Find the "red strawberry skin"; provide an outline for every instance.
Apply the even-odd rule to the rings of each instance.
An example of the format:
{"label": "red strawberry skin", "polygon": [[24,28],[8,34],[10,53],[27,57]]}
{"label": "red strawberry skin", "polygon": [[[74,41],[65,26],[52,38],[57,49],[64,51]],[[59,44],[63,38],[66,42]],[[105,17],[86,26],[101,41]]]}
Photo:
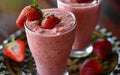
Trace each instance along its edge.
{"label": "red strawberry skin", "polygon": [[76,0],[77,3],[81,3],[86,2],[86,0]]}
{"label": "red strawberry skin", "polygon": [[18,27],[23,28],[24,27],[24,23],[26,20],[27,19],[31,21],[33,20],[37,20],[41,18],[42,18],[42,13],[39,13],[38,9],[35,8],[30,6],[26,6],[21,12],[16,21],[16,25],[17,23]]}
{"label": "red strawberry skin", "polygon": [[74,0],[78,3],[88,3],[94,1],[92,0]]}
{"label": "red strawberry skin", "polygon": [[112,53],[112,44],[106,39],[101,39],[97,40],[95,43],[94,41],[93,48],[93,53],[97,56],[102,60],[104,59]]}
{"label": "red strawberry skin", "polygon": [[102,72],[102,68],[100,63],[95,59],[91,58],[87,59],[82,65],[80,71],[80,75],[98,75]]}
{"label": "red strawberry skin", "polygon": [[23,62],[25,58],[25,42],[21,40],[16,40],[6,45],[5,46],[3,49],[3,53],[9,58],[17,62]]}
{"label": "red strawberry skin", "polygon": [[41,24],[41,27],[47,29],[51,29],[55,27],[55,25],[59,23],[60,21],[61,20],[54,16],[49,16],[49,17],[43,20]]}

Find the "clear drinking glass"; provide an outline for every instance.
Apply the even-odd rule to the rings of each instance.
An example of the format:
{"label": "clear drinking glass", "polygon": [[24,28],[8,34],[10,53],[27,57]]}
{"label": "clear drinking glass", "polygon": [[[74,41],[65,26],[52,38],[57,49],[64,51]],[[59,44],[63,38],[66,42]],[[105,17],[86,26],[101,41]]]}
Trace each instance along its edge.
{"label": "clear drinking glass", "polygon": [[95,27],[97,24],[99,16],[101,5],[102,0],[93,0],[92,2],[84,3],[79,3],[73,2],[76,0],[57,0],[57,2],[58,8],[66,10],[73,12],[76,17],[77,21],[76,31],[75,40],[72,48],[71,55],[69,56],[76,57],[84,57],[88,55],[92,52],[92,46],[90,45],[91,41],[90,42],[91,38],[91,37]]}
{"label": "clear drinking glass", "polygon": [[[75,32],[76,24],[76,19],[74,15],[70,12],[68,11],[62,10],[55,8],[51,8],[53,9],[44,9],[42,10],[44,14],[51,13],[52,13],[57,16],[57,17],[61,19],[61,22],[52,29],[44,29],[39,26],[38,31],[33,31],[34,29],[29,28],[29,27],[26,21],[25,28],[26,34],[29,47],[31,51],[33,57],[35,61],[37,72],[41,75],[68,75],[68,73],[66,71],[67,61],[69,57],[72,47],[72,45],[74,41]],[[68,20],[69,18],[69,22]],[[35,25],[31,25],[33,26]],[[31,27],[33,28],[35,27]]]}

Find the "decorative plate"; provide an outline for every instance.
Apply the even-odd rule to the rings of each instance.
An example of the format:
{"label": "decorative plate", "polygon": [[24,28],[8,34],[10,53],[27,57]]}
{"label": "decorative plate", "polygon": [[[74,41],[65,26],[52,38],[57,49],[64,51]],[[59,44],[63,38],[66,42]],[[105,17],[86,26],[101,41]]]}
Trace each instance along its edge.
{"label": "decorative plate", "polygon": [[[31,54],[29,50],[29,46],[28,48],[25,32],[24,29],[20,29],[22,30],[19,30],[13,34],[7,39],[3,41],[2,45],[0,45],[0,75],[35,75],[37,74],[36,70],[36,66],[34,62],[34,60],[31,56]],[[113,33],[106,30],[108,29],[102,28],[99,26],[101,25],[97,25],[93,33],[92,39],[90,40],[94,41],[95,39],[102,38],[106,37],[114,46],[113,48],[113,52],[109,58],[102,62],[105,65],[104,70],[102,75],[120,75],[120,41],[112,34]],[[3,47],[3,45],[9,42],[10,42],[13,37],[15,37],[17,39],[21,39],[25,41],[26,43],[26,51],[25,53],[26,57],[24,62],[22,63],[17,63],[10,59],[5,56],[4,55],[2,51]],[[91,55],[88,56],[83,58],[74,58],[70,57],[68,60],[68,62],[67,69],[70,74],[71,75],[79,75],[80,66],[81,66],[84,61],[85,60],[90,57],[94,57],[95,56],[91,54]]]}

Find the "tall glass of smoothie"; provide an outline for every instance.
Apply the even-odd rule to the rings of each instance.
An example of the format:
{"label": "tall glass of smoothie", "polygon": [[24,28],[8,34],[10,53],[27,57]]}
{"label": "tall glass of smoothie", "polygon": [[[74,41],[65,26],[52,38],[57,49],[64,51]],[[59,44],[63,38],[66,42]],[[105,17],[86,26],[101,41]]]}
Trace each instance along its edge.
{"label": "tall glass of smoothie", "polygon": [[76,19],[74,15],[71,12],[55,8],[51,8],[53,9],[42,9],[43,15],[51,13],[55,15],[57,17],[61,19],[60,23],[55,26],[54,28],[50,29],[45,29],[40,26],[38,20],[34,21],[26,21],[25,25],[25,29],[28,42],[29,47],[31,51],[33,57],[35,61],[36,65],[37,73],[38,71],[39,75],[68,75],[64,73],[66,69],[67,61],[69,57],[72,47],[74,40],[76,24]]}
{"label": "tall glass of smoothie", "polygon": [[75,40],[72,48],[71,55],[71,56],[76,57],[84,57],[88,55],[92,52],[92,46],[89,46],[91,42],[90,39],[91,41],[91,37],[95,27],[97,24],[99,16],[101,4],[102,0],[57,0],[58,5],[58,9],[59,8],[70,11],[74,13],[77,19],[77,23],[76,30]]}

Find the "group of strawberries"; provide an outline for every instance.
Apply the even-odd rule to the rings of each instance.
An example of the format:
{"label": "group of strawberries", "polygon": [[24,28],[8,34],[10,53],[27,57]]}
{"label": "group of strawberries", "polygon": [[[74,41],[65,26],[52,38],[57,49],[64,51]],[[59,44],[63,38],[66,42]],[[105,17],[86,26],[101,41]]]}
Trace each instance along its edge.
{"label": "group of strawberries", "polygon": [[50,14],[52,13],[45,15],[44,16],[41,10],[41,9],[38,8],[38,5],[33,2],[33,4],[29,6],[26,6],[21,12],[18,18],[17,17],[16,24],[19,26],[17,27],[23,28],[24,26],[24,24],[26,20],[30,21],[39,20],[39,25],[43,28],[47,29],[51,29],[55,27],[55,25],[59,23],[61,20],[57,17],[54,16],[54,14]]}
{"label": "group of strawberries", "polygon": [[[103,61],[107,58],[109,57],[109,56],[112,52],[112,44],[106,39],[99,39],[93,43],[93,54],[98,57],[99,60]],[[103,70],[103,66],[102,66],[101,62],[96,59],[92,58],[90,58],[86,60],[83,64],[80,69],[80,75],[100,75],[101,74]]]}
{"label": "group of strawberries", "polygon": [[[25,58],[25,42],[19,39],[14,41],[13,41],[6,45],[3,50],[4,54],[8,57],[17,62],[23,62]],[[106,39],[102,39],[98,40],[93,43],[93,54],[97,56],[100,60],[105,60],[112,52],[112,44]],[[96,59],[92,58],[88,58],[82,65],[80,69],[80,75],[98,75],[102,72],[103,68],[100,62]]]}
{"label": "group of strawberries", "polygon": [[[16,21],[16,25],[17,23],[18,27],[23,28],[24,26],[25,21],[27,20],[31,21],[38,20],[40,21],[40,25],[41,27],[46,29],[50,29],[54,28],[56,24],[58,24],[61,20],[58,18],[53,15],[55,14],[48,14],[47,17],[43,15],[42,11],[39,8],[38,10],[38,6],[39,5],[35,4],[35,0],[32,0],[32,4],[31,6],[27,6],[23,9],[18,18]],[[3,50],[4,54],[8,57],[16,61],[17,62],[23,62],[25,58],[25,53],[24,55],[25,49],[25,45],[24,41],[20,40],[16,40],[6,45],[5,46]],[[102,40],[98,40],[94,42],[93,47],[93,54],[97,56],[100,60],[105,60],[112,52],[112,45],[109,41],[105,39],[100,39]],[[90,58],[86,60],[81,67],[80,71],[80,75],[98,75],[102,72],[102,68],[101,63],[97,60],[93,58]],[[75,1],[79,3],[89,1],[91,0],[77,0]]]}
{"label": "group of strawberries", "polygon": [[[47,29],[51,29],[55,27],[55,25],[59,23],[60,21],[60,19],[59,18],[54,16],[55,15],[50,15],[46,17],[47,16],[43,16],[43,14],[41,10],[40,8],[39,10],[37,3],[36,5],[36,0],[32,0],[32,4],[30,6],[26,6],[21,12],[17,20],[16,21],[16,25],[17,23],[18,27],[23,28],[24,26],[25,21],[27,20],[31,21],[38,20],[40,21],[40,24],[39,25],[43,28]],[[80,3],[84,3],[94,1],[92,0],[75,0],[75,2]]]}

